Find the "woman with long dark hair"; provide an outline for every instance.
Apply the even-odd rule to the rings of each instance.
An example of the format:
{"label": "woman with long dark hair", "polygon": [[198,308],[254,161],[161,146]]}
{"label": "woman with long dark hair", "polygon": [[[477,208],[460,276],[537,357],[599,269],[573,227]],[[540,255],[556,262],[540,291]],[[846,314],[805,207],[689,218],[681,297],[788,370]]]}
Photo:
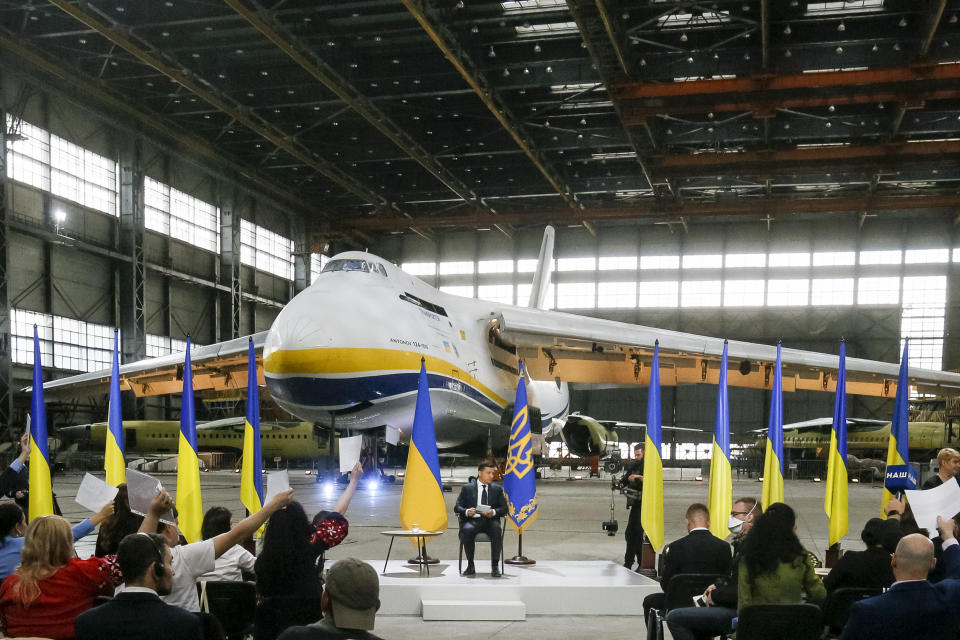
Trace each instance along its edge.
{"label": "woman with long dark hair", "polygon": [[794,511],[785,503],[773,503],[757,520],[742,544],[738,588],[738,610],[753,604],[800,604],[804,595],[809,602],[820,603],[826,598],[826,591],[820,579],[816,574],[813,559],[803,547],[796,535],[796,519]]}
{"label": "woman with long dark hair", "polygon": [[136,514],[131,511],[128,498],[127,486],[125,483],[118,486],[118,491],[113,501],[114,509],[113,514],[100,525],[100,530],[97,538],[94,555],[98,557],[104,557],[111,554],[116,554],[120,543],[126,535],[137,532],[144,517]]}
{"label": "woman with long dark hair", "polygon": [[262,548],[256,560],[257,591],[260,598],[255,627],[255,640],[273,640],[288,626],[309,624],[320,619],[321,576],[325,551],[341,542],[347,536],[349,525],[344,516],[362,474],[362,468],[358,462],[350,474],[349,483],[333,511],[321,511],[310,521],[302,506],[296,500],[271,516],[264,535]]}

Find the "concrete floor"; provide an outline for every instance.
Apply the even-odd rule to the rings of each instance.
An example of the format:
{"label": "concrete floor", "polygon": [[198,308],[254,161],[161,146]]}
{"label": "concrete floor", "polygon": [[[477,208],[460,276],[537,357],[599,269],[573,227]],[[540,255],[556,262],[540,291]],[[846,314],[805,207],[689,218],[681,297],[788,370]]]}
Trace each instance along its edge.
{"label": "concrete floor", "polygon": [[[603,534],[600,523],[610,517],[610,479],[569,480],[564,475],[538,481],[539,518],[524,535],[524,555],[537,560],[607,560],[621,562],[624,545],[622,533],[614,537]],[[525,623],[478,622],[466,623],[424,622],[415,616],[385,616],[379,619],[376,631],[387,638],[398,640],[427,637],[472,638],[500,637],[516,639],[549,637],[588,638],[601,628],[604,633],[643,635],[641,616],[581,617],[529,617]],[[388,540],[378,532],[397,527],[401,485],[360,486],[349,509],[350,533],[343,543],[326,554],[329,561],[348,556],[381,561],[385,557]],[[827,520],[823,511],[824,484],[801,480],[786,482],[786,502],[798,511],[798,535],[804,545],[822,559],[827,545]],[[683,513],[690,503],[707,501],[707,483],[691,481],[666,482],[664,488],[666,541],[685,535]],[[849,488],[850,529],[841,546],[849,551],[863,549],[858,535],[866,520],[880,513],[881,487],[851,484]],[[444,494],[450,514],[448,533],[430,543],[429,554],[456,563],[458,547],[452,508],[460,485],[473,470],[466,468],[444,469],[444,482],[455,490]],[[202,475],[204,505],[224,505],[238,514],[244,513],[239,498],[239,473],[211,472]],[[301,472],[290,470],[291,485],[308,514],[333,507],[342,489],[323,487]],[[82,476],[68,474],[56,477],[54,485],[66,518],[76,522],[87,514],[72,500]],[[760,496],[761,483],[743,480],[734,482],[734,496]],[[627,515],[623,496],[615,496],[615,516],[624,527]],[[505,546],[508,557],[517,550],[517,538],[511,529],[506,535]],[[176,474],[157,474],[166,488],[175,489]],[[91,549],[93,536],[79,550]],[[478,560],[483,558],[482,545],[478,551]]]}

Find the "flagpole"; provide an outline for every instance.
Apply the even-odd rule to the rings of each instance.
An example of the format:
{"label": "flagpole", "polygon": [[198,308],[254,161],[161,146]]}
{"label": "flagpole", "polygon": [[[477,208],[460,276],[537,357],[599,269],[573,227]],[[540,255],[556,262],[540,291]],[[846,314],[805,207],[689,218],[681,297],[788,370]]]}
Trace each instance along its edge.
{"label": "flagpole", "polygon": [[518,535],[518,548],[517,555],[511,558],[503,560],[506,564],[515,565],[532,565],[537,564],[535,560],[528,558],[523,555],[522,544],[522,531]]}

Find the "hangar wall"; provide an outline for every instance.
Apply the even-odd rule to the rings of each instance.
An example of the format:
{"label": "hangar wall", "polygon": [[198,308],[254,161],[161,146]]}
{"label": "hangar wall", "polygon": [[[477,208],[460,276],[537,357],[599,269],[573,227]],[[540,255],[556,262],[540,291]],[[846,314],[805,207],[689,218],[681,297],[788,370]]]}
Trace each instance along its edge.
{"label": "hangar wall", "polygon": [[[7,280],[7,344],[11,344],[10,387],[15,390],[30,384],[32,353],[26,354],[33,323],[39,320],[45,370],[52,378],[77,372],[94,349],[85,349],[93,331],[104,334],[108,346],[96,349],[97,357],[109,357],[114,326],[121,329],[123,360],[181,351],[187,335],[198,345],[265,330],[295,292],[294,263],[305,258],[306,232],[300,216],[250,191],[215,167],[203,167],[54,93],[6,72],[1,74],[0,95],[9,110],[0,114],[10,135],[3,137],[7,172],[4,220],[8,257]],[[105,406],[93,399],[76,403],[49,403],[48,415],[55,426],[105,418]],[[282,277],[259,264],[273,257],[259,252],[260,236],[266,234],[291,242]],[[125,407],[125,417],[173,418],[176,400],[154,398]],[[148,219],[157,196],[146,183],[151,180],[164,189],[171,227],[165,232],[152,229]],[[210,222],[214,240],[201,247],[193,241],[192,212],[218,216]],[[10,424],[22,424],[29,402],[28,394],[14,394]],[[238,269],[232,269],[232,225],[256,224],[236,231]],[[107,192],[105,207],[92,204],[88,191],[99,186]],[[87,153],[106,158],[113,165],[97,176],[97,160]],[[0,422],[7,422],[5,407]]]}

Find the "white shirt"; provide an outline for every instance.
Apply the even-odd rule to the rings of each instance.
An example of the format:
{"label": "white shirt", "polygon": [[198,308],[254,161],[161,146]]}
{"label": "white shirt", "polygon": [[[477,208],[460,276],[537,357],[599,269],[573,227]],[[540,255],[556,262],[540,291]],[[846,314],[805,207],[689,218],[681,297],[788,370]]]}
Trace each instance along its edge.
{"label": "white shirt", "polygon": [[206,573],[214,571],[216,567],[216,560],[213,539],[202,541],[185,545],[179,545],[170,549],[172,556],[172,567],[175,572],[171,593],[162,597],[163,601],[171,605],[179,606],[189,611],[200,612],[199,602],[195,585],[198,578]]}
{"label": "white shirt", "polygon": [[241,546],[236,544],[215,560],[215,570],[204,574],[197,580],[202,581],[243,581],[242,570],[253,574],[256,557]]}
{"label": "white shirt", "polygon": [[490,492],[489,485],[486,485],[477,480],[477,507],[481,506],[481,505],[489,507],[491,505],[483,503],[482,498],[483,488],[487,486],[488,498],[489,503],[489,494]]}

